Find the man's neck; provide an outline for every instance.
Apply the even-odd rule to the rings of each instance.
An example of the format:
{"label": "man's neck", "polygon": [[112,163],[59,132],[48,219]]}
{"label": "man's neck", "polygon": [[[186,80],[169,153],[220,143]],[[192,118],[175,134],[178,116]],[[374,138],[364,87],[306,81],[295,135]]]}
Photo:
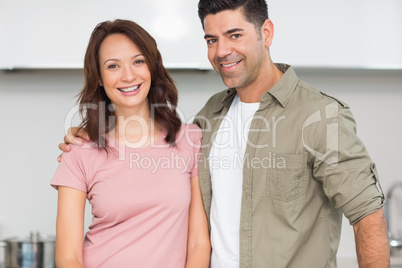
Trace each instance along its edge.
{"label": "man's neck", "polygon": [[247,103],[255,103],[259,102],[263,94],[271,89],[280,79],[284,74],[276,67],[273,62],[265,71],[261,71],[257,80],[252,84],[245,87],[240,88],[236,88],[237,93],[241,101]]}

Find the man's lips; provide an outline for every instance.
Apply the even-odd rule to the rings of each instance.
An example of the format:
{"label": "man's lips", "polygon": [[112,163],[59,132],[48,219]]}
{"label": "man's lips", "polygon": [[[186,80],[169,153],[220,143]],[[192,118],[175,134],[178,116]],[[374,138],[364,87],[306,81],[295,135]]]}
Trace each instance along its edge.
{"label": "man's lips", "polygon": [[221,63],[220,65],[225,68],[229,68],[234,66],[238,64],[239,63],[241,62],[239,61],[235,61],[237,62],[227,63],[225,64]]}

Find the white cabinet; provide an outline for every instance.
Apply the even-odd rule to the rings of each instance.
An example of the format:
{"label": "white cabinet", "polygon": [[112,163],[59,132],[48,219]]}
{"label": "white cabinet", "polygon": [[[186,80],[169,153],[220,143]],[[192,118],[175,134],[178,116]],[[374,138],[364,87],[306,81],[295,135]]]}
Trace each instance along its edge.
{"label": "white cabinet", "polygon": [[107,20],[113,20],[119,18],[132,20],[138,23],[148,31],[156,40],[166,67],[173,68],[197,68],[210,67],[206,55],[206,46],[203,36],[203,31],[198,18],[197,7],[198,0],[112,0],[87,0],[83,1],[75,0],[0,0],[0,69],[27,68],[82,68],[85,51],[91,32],[98,23]]}
{"label": "white cabinet", "polygon": [[[166,66],[172,68],[211,69],[206,56],[207,51],[202,28],[198,18],[197,9],[198,0],[113,0],[57,0],[0,0],[0,69],[27,68],[82,68],[84,52],[91,32],[98,22],[119,18],[130,19],[137,22],[153,35],[157,42]],[[402,69],[402,0],[343,0],[333,1],[311,0],[268,0],[270,17],[275,24],[275,36],[271,51],[274,62],[284,62],[300,67],[371,68]]]}
{"label": "white cabinet", "polygon": [[274,61],[283,62],[289,62],[296,66],[309,67],[362,68],[387,69],[402,69],[402,0],[356,0],[352,1],[346,0],[329,1],[315,0],[268,0],[270,16],[275,26],[275,36],[271,51]]}

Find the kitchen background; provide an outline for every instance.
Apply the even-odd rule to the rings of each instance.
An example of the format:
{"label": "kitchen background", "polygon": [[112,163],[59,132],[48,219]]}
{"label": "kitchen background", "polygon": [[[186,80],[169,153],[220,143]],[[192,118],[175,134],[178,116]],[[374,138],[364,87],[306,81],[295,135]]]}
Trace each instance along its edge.
{"label": "kitchen background", "polygon": [[[180,93],[179,107],[184,121],[189,122],[212,94],[225,88],[220,78],[210,67],[206,59],[206,47],[196,11],[197,0],[147,1],[115,1],[111,7],[106,1],[87,1],[83,4],[76,1],[29,1],[0,0],[0,110],[1,124],[0,149],[0,240],[13,236],[24,236],[34,229],[46,234],[55,234],[55,223],[57,204],[57,191],[50,187],[49,183],[58,165],[56,159],[59,154],[58,145],[65,134],[66,126],[78,124],[79,120],[75,108],[76,96],[83,85],[82,60],[87,40],[94,26],[105,19],[126,18],[137,21],[155,37],[162,53],[165,63],[176,82]],[[396,0],[375,1],[371,0],[325,2],[317,0],[268,0],[270,16],[275,25],[276,32],[271,54],[274,62],[285,62],[294,66],[300,78],[312,84],[322,91],[337,97],[350,105],[357,122],[357,132],[365,144],[377,166],[384,192],[388,192],[394,183],[402,180],[400,169],[402,145],[402,34],[402,1]],[[337,255],[340,260],[355,258],[353,230],[344,218],[341,244]],[[402,238],[401,211],[402,189],[395,189],[392,201],[392,232]],[[90,224],[90,207],[87,206],[86,227]]]}

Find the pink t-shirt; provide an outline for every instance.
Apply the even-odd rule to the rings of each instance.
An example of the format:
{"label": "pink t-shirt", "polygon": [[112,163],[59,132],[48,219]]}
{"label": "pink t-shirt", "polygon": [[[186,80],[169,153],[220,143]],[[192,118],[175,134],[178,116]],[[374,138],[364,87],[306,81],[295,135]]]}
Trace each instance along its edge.
{"label": "pink t-shirt", "polygon": [[51,183],[52,187],[67,186],[86,192],[89,202],[92,206],[93,219],[84,240],[83,257],[85,267],[169,267],[176,268],[185,266],[188,225],[188,214],[191,195],[190,178],[198,176],[198,167],[197,163],[200,149],[201,130],[195,125],[183,124],[176,141],[178,146],[170,147],[164,141],[165,134],[161,135],[152,146],[135,149],[119,145],[113,140],[109,138],[110,145],[117,150],[107,153],[102,149],[95,148],[91,143],[87,143],[80,147],[73,146],[70,152],[63,154],[62,160]]}

